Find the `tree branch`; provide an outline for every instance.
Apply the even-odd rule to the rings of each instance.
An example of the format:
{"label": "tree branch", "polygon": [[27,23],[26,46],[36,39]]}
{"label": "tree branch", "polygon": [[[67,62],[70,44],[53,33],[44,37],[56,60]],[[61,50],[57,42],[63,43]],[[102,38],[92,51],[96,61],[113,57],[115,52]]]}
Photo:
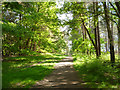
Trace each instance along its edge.
{"label": "tree branch", "polygon": [[[120,18],[120,14],[117,9],[114,6],[111,2],[109,2],[110,4],[113,8],[115,11],[118,17]],[[115,3],[115,4],[117,4]],[[116,6],[117,6],[117,5]]]}
{"label": "tree branch", "polygon": [[92,38],[91,37],[89,32],[84,23],[84,20],[82,18],[82,23],[85,29],[86,30],[89,37],[95,49],[96,49],[96,46]]}

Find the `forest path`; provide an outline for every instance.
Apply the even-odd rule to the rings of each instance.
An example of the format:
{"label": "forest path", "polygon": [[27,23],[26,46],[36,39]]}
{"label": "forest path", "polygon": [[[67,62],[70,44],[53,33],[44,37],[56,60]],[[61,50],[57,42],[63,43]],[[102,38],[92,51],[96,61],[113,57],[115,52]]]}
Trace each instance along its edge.
{"label": "forest path", "polygon": [[36,83],[33,88],[83,88],[83,85],[80,84],[83,82],[78,75],[78,72],[74,70],[76,69],[73,68],[73,58],[71,57],[66,57],[66,58],[62,60],[58,63],[56,63],[55,68],[55,70],[49,75],[42,80]]}

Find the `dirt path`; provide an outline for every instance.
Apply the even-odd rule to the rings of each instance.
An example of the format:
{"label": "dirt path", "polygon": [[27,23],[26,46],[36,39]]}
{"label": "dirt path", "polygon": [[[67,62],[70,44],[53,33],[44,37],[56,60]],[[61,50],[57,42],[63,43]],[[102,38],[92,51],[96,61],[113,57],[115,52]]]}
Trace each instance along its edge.
{"label": "dirt path", "polygon": [[56,63],[55,69],[51,74],[44,78],[44,80],[42,80],[36,83],[37,84],[33,86],[36,88],[83,88],[83,85],[81,85],[82,81],[83,80],[79,80],[81,79],[79,78],[77,73],[73,67],[73,59],[72,57],[68,57],[62,60],[58,63]]}

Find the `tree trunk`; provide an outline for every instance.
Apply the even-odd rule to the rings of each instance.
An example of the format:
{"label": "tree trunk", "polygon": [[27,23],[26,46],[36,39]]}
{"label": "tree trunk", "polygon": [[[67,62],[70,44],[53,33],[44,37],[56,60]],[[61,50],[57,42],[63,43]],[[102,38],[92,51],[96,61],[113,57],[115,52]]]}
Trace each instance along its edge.
{"label": "tree trunk", "polygon": [[108,49],[108,43],[107,32],[105,30],[106,35],[105,36],[105,41],[106,43],[105,42],[106,51],[107,53]]}
{"label": "tree trunk", "polygon": [[83,34],[83,42],[85,39],[84,30],[84,26],[82,30]]}
{"label": "tree trunk", "polygon": [[100,41],[99,28],[98,15],[97,16],[98,8],[98,2],[94,3],[96,2],[93,2],[94,16],[94,27],[95,39],[96,51],[96,55],[98,58],[101,54],[100,45]]}
{"label": "tree trunk", "polygon": [[[19,48],[19,49],[23,48],[21,46],[21,37],[19,37],[19,43],[20,41]],[[19,19],[21,22],[21,14],[19,14]],[[21,23],[20,22],[20,24],[21,24]]]}
{"label": "tree trunk", "polygon": [[112,33],[110,29],[110,22],[109,17],[110,19],[109,14],[109,12],[107,6],[106,7],[106,2],[103,3],[105,14],[105,18],[107,26],[108,36],[108,37],[110,41],[110,50],[111,62],[114,63],[115,61],[114,48],[113,37]]}
{"label": "tree trunk", "polygon": [[118,58],[120,61],[120,6],[119,2],[115,2],[116,8],[117,6],[117,11],[116,12],[119,18],[118,21],[118,26],[117,24],[118,32]]}
{"label": "tree trunk", "polygon": [[117,26],[118,30],[118,58],[120,61],[120,19],[119,17],[118,24],[118,28]]}
{"label": "tree trunk", "polygon": [[98,47],[99,53],[98,51],[100,57],[101,53],[101,47],[100,40],[99,27],[99,21],[97,27],[98,39]]}
{"label": "tree trunk", "polygon": [[[100,37],[99,24],[99,18],[97,14],[96,18],[97,16],[97,28],[96,26],[97,35],[98,39],[97,37],[98,40],[97,41],[98,45],[97,43],[98,47],[98,53],[100,57],[101,53],[101,49],[100,38]],[[96,13],[98,14],[98,2],[96,2],[96,10],[97,12]]]}

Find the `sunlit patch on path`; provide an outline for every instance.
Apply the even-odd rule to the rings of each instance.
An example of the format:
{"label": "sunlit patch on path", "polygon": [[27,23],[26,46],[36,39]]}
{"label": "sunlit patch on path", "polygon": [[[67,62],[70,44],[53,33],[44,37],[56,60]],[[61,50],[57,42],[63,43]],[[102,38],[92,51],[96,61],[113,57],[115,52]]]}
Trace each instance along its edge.
{"label": "sunlit patch on path", "polygon": [[83,83],[82,81],[78,76],[77,72],[74,70],[73,65],[73,59],[72,57],[68,57],[62,60],[58,63],[54,63],[56,64],[55,66],[55,70],[49,75],[42,80],[37,82],[33,87],[34,89],[34,87],[37,88],[83,88],[82,83]]}

